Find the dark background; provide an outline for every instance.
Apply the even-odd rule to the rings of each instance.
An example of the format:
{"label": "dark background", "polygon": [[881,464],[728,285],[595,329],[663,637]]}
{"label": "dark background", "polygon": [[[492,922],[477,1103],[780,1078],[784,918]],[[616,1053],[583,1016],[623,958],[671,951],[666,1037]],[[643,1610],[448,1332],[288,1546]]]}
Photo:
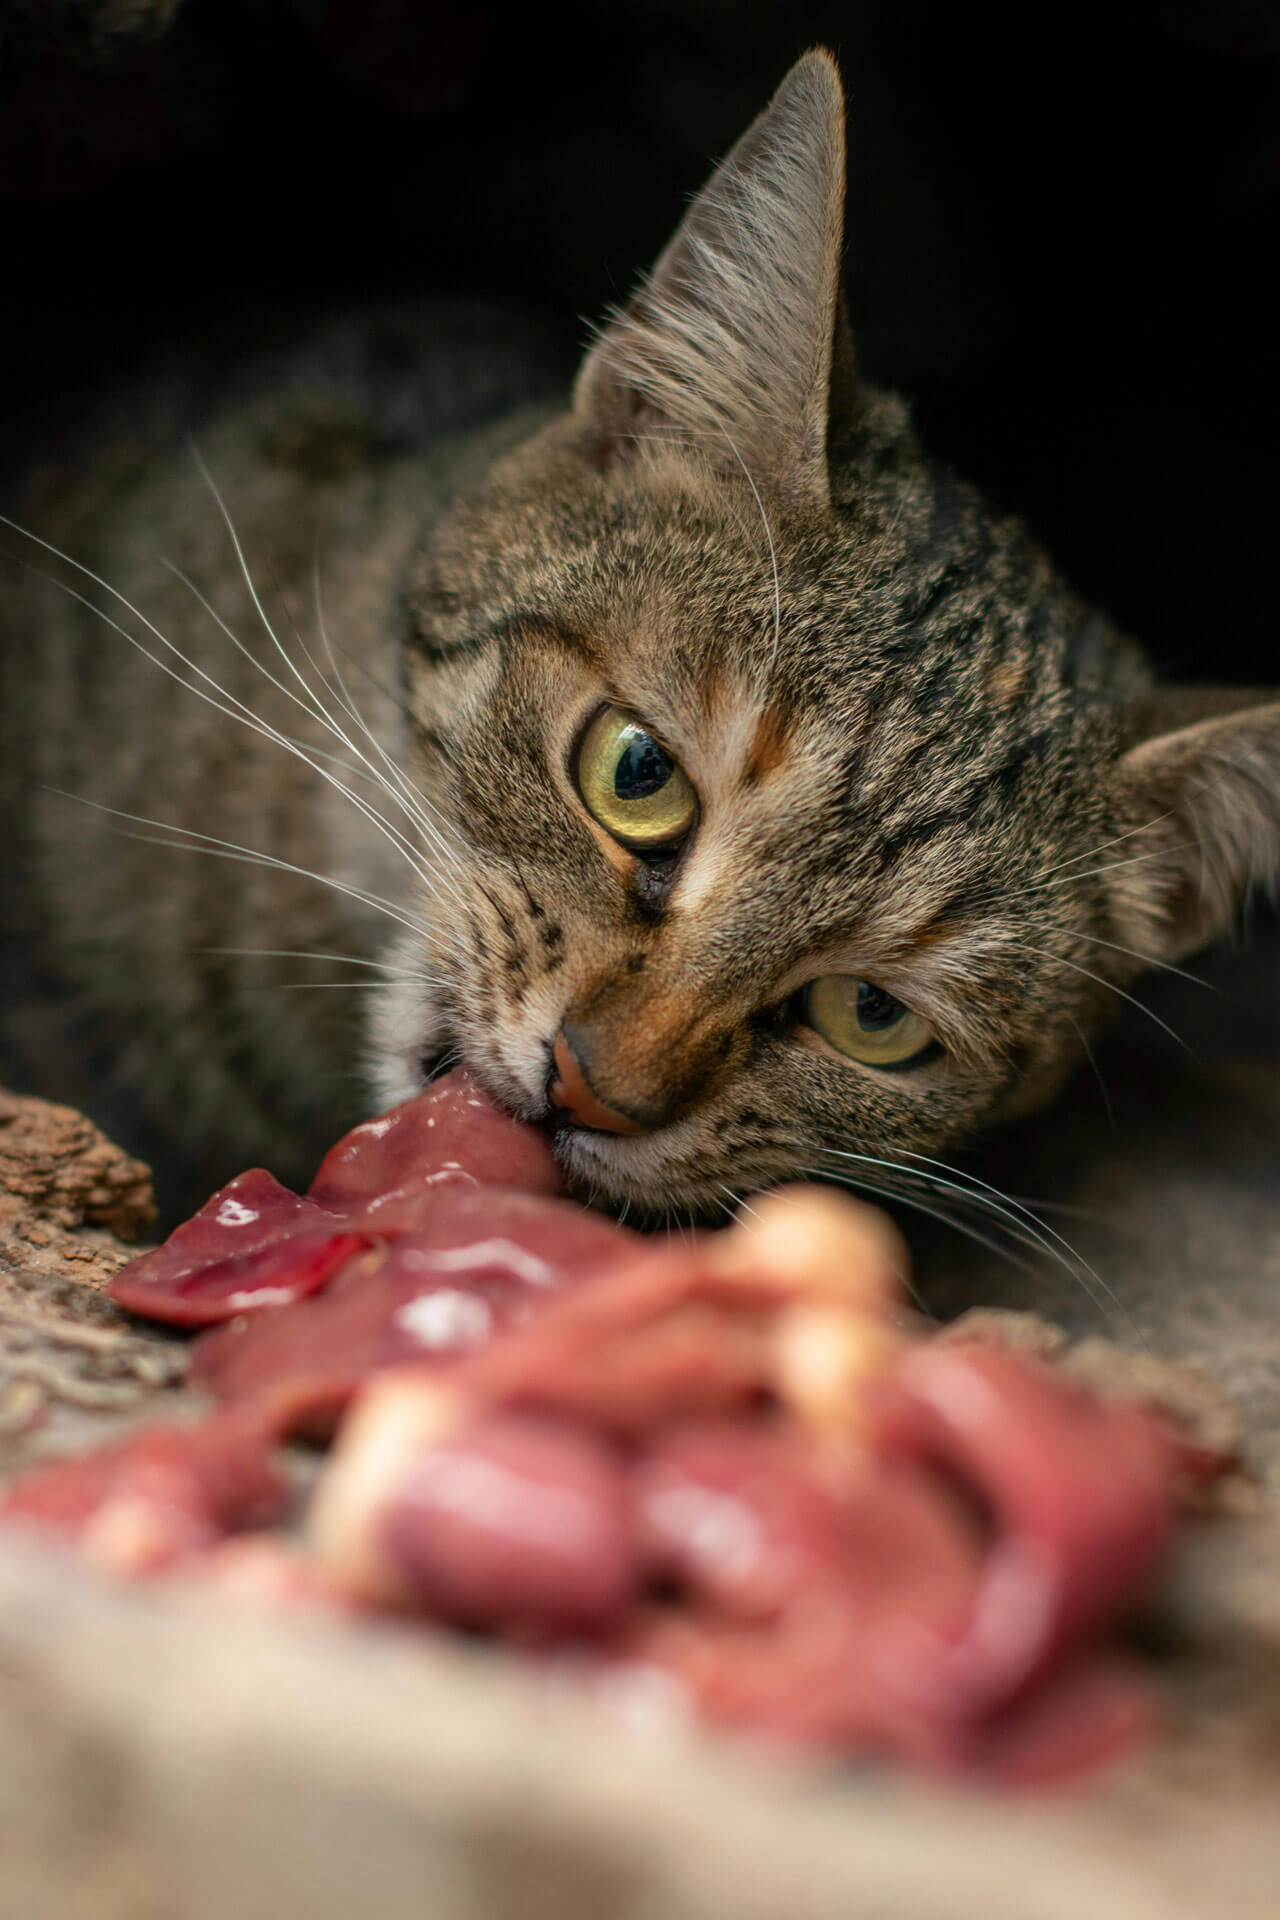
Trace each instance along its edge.
{"label": "dark background", "polygon": [[806,45],[825,40],[840,56],[851,98],[848,278],[864,369],[912,397],[927,440],[1004,502],[1026,512],[1076,582],[1119,615],[1169,667],[1198,678],[1278,680],[1275,446],[1277,241],[1280,236],[1280,7],[1272,0],[1081,6],[789,0],[650,0],[614,7],[312,0],[0,0],[0,417],[16,429],[74,407],[85,385],[126,368],[153,343],[198,326],[245,339],[289,309],[434,288],[515,295],[562,316],[568,346],[657,252],[685,201]]}

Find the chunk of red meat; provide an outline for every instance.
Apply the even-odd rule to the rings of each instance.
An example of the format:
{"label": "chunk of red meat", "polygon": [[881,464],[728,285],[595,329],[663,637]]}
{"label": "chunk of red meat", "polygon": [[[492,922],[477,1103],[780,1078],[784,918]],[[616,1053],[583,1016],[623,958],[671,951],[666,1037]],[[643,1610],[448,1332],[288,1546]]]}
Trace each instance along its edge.
{"label": "chunk of red meat", "polygon": [[1153,1733],[1157,1715],[1152,1688],[1140,1671],[1104,1649],[1086,1648],[1021,1695],[1009,1708],[984,1720],[946,1727],[946,1737],[930,1754],[913,1756],[936,1769],[972,1782],[1025,1789],[1066,1783],[1101,1765],[1121,1758]]}
{"label": "chunk of red meat", "polygon": [[144,1429],[83,1457],[54,1461],[31,1470],[0,1499],[0,1517],[77,1544],[88,1557],[107,1570],[145,1576],[205,1551],[232,1531],[265,1526],[282,1516],[286,1493],[259,1427],[223,1416],[194,1426],[160,1426]]}
{"label": "chunk of red meat", "polygon": [[224,1401],[255,1402],[279,1431],[326,1432],[361,1382],[382,1368],[417,1361],[452,1361],[528,1315],[558,1290],[599,1274],[632,1255],[640,1237],[566,1202],[498,1189],[454,1187],[436,1191],[427,1227],[392,1247],[375,1250],[349,1266],[324,1297],[207,1334],[196,1343],[191,1378]]}
{"label": "chunk of red meat", "polygon": [[384,1510],[379,1530],[383,1552],[413,1602],[444,1618],[531,1633],[578,1633],[614,1623],[638,1584],[640,1557],[632,1536],[627,1483],[619,1462],[604,1444],[578,1427],[527,1416],[499,1415],[478,1421],[455,1439],[445,1441],[412,1461]]}
{"label": "chunk of red meat", "polygon": [[713,1275],[706,1258],[710,1236],[684,1242],[669,1241],[654,1251],[631,1246],[635,1256],[608,1275],[606,1282],[562,1296],[526,1328],[473,1354],[463,1365],[458,1386],[477,1404],[512,1407],[574,1417],[616,1435],[642,1438],[671,1419],[758,1411],[770,1383],[770,1356],[763,1324],[772,1299],[763,1288],[745,1289],[740,1314],[724,1310],[737,1288]]}
{"label": "chunk of red meat", "polygon": [[857,1633],[869,1639],[868,1614],[880,1605],[934,1620],[938,1631],[964,1626],[970,1614],[982,1548],[965,1514],[922,1474],[860,1452],[825,1459],[807,1438],[784,1429],[719,1422],[691,1424],[656,1436],[636,1472],[637,1514],[649,1555],[665,1573],[675,1576],[697,1601],[743,1621],[773,1621],[809,1594],[833,1592],[858,1615]]}
{"label": "chunk of red meat", "polygon": [[968,1518],[927,1475],[862,1455],[827,1464],[795,1436],[725,1424],[660,1437],[637,1473],[637,1513],[650,1563],[678,1582],[686,1603],[680,1619],[652,1619],[631,1648],[676,1669],[712,1718],[809,1743],[845,1747],[872,1744],[917,1751],[933,1745],[926,1704],[902,1701],[892,1682],[893,1669],[918,1641],[958,1635],[971,1618],[982,1573],[982,1546]]}
{"label": "chunk of red meat", "polygon": [[206,1326],[267,1307],[279,1307],[318,1292],[357,1254],[374,1243],[431,1230],[439,1202],[448,1194],[493,1183],[534,1196],[559,1192],[559,1176],[546,1135],[499,1109],[462,1071],[448,1075],[425,1093],[346,1135],[324,1160],[306,1199],[293,1195],[261,1168],[243,1174],[217,1193],[158,1249],[129,1263],[113,1280],[110,1291],[121,1306],[178,1326]]}
{"label": "chunk of red meat", "polygon": [[[285,1594],[411,1607],[541,1645],[594,1635],[616,1656],[673,1674],[713,1720],[838,1751],[884,1751],[931,1767],[1021,1784],[1068,1775],[1130,1741],[1148,1713],[1144,1688],[1099,1649],[1106,1631],[1142,1594],[1168,1543],[1187,1450],[1160,1419],[1094,1399],[1033,1359],[1006,1349],[910,1342],[892,1325],[892,1260],[874,1234],[803,1195],[764,1204],[763,1235],[651,1245],[561,1200],[550,1143],[497,1109],[461,1074],[340,1141],[301,1200],[258,1171],[230,1184],[160,1249],[128,1267],[111,1290],[123,1304],[189,1325],[233,1319],[196,1343],[193,1374],[229,1407],[201,1429],[158,1429],[19,1482],[0,1513],[72,1539],[101,1566],[142,1574],[183,1561]],[[264,1539],[238,1555],[223,1543],[284,1511],[267,1446],[282,1433],[326,1431],[364,1381],[390,1367],[344,1429],[311,1511],[311,1563]]]}
{"label": "chunk of red meat", "polygon": [[1178,1449],[1164,1423],[1140,1408],[1100,1402],[1033,1358],[1005,1349],[921,1344],[887,1379],[873,1422],[873,1442],[886,1458],[918,1463],[948,1477],[975,1500],[995,1530],[977,1606],[966,1631],[921,1648],[902,1672],[902,1683],[956,1716],[973,1716],[1012,1696],[1073,1646],[1142,1598],[1172,1539],[1176,1515],[1174,1488],[1180,1464]]}
{"label": "chunk of red meat", "polygon": [[423,1207],[440,1187],[461,1182],[555,1196],[562,1190],[559,1172],[546,1133],[518,1120],[499,1107],[465,1070],[458,1069],[436,1082],[427,1092],[352,1130],[326,1155],[309,1190],[310,1199],[380,1237],[397,1237],[424,1224]]}
{"label": "chunk of red meat", "polygon": [[321,1289],[368,1241],[311,1201],[292,1194],[261,1168],[238,1176],[173,1233],[162,1246],[128,1263],[109,1284],[112,1298],[130,1310],[180,1326],[200,1326],[296,1300]]}
{"label": "chunk of red meat", "polygon": [[[1094,1531],[1092,1489],[1066,1486],[1061,1505],[1045,1505],[1036,1487],[1006,1534],[998,1505],[992,1539],[983,1514],[959,1499],[932,1457],[865,1454],[840,1463],[797,1450],[794,1440],[729,1426],[689,1430],[661,1438],[638,1471],[637,1510],[647,1550],[684,1591],[681,1610],[639,1617],[624,1637],[624,1653],[674,1672],[712,1719],[785,1739],[848,1751],[874,1747],[926,1765],[1018,1784],[1068,1776],[1126,1747],[1150,1721],[1148,1690],[1116,1662],[1072,1657],[1084,1623],[1063,1600],[1097,1582],[1107,1602],[1088,1622],[1094,1631],[1140,1598],[1154,1540],[1166,1537],[1172,1509],[1169,1478],[1150,1472],[1160,1444],[1117,1453],[1113,1469],[1124,1490],[1111,1503],[1112,1526]],[[1041,1450],[1043,1471],[1052,1475],[1079,1409],[1070,1393],[1046,1417],[1040,1379],[1019,1377],[1024,1361],[1012,1355],[986,1410],[990,1438],[1011,1456]],[[1032,1564],[1044,1566],[1046,1585],[1011,1603],[1002,1592],[1013,1542]],[[964,1691],[941,1649],[966,1649]],[[1081,1496],[1087,1504],[1068,1531],[1062,1517]],[[1004,1636],[988,1637],[993,1615]]]}

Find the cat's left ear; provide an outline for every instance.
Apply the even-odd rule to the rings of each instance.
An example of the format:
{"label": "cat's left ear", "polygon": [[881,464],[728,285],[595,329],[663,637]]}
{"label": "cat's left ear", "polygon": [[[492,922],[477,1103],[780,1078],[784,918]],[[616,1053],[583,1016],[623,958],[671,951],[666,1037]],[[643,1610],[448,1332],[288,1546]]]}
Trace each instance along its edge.
{"label": "cat's left ear", "polygon": [[1141,738],[1121,756],[1118,768],[1123,809],[1136,823],[1132,838],[1111,857],[1116,863],[1107,877],[1118,922],[1135,945],[1155,959],[1173,962],[1228,931],[1252,889],[1280,880],[1280,701],[1275,694],[1236,689],[1169,690],[1153,695],[1138,715]]}
{"label": "cat's left ear", "polygon": [[849,383],[852,358],[840,294],[845,174],[844,95],[833,57],[814,49],[793,67],[768,107],[744,134],[695,200],[648,279],[603,330],[582,363],[573,402],[601,461],[632,450],[646,434],[693,440],[708,457],[802,504],[824,506],[828,501],[827,440],[833,389]]}

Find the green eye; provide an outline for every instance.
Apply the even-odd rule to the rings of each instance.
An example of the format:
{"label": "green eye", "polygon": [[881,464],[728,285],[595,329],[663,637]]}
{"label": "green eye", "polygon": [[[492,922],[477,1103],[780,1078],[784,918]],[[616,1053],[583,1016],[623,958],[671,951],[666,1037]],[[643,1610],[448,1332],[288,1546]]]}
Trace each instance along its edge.
{"label": "green eye", "polygon": [[923,1020],[882,988],[850,975],[834,974],[815,979],[804,991],[802,1003],[807,1024],[839,1052],[862,1063],[882,1067],[900,1067],[917,1062],[937,1044],[931,1029]]}
{"label": "green eye", "polygon": [[581,797],[593,817],[621,844],[643,850],[667,846],[684,838],[698,815],[697,798],[690,781],[666,749],[633,717],[615,707],[605,707],[587,729],[577,755],[576,772]]}

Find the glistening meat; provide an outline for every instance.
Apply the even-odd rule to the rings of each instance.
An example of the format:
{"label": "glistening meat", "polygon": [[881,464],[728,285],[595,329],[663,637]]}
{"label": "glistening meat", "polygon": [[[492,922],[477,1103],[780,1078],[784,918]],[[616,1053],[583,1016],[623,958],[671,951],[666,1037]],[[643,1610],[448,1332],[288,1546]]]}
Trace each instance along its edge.
{"label": "glistening meat", "polygon": [[[991,1344],[944,1345],[917,1328],[901,1305],[906,1251],[884,1216],[820,1188],[782,1189],[723,1232],[647,1240],[560,1198],[550,1145],[458,1074],[338,1143],[301,1199],[258,1170],[241,1176],[112,1286],[123,1306],[181,1326],[227,1322],[196,1339],[192,1375],[221,1405],[203,1424],[145,1432],[96,1455],[39,1469],[7,1495],[5,1517],[74,1540],[91,1562],[140,1577],[180,1567],[269,1604],[323,1593],[347,1606],[485,1629],[588,1675],[657,1668],[714,1723],[835,1754],[872,1752],[1013,1782],[1059,1778],[1126,1746],[1150,1717],[1147,1682],[1114,1652],[1114,1629],[1151,1589],[1176,1530],[1181,1485],[1220,1465],[1152,1408],[1102,1403],[1038,1360]],[[289,1500],[272,1456],[292,1435],[336,1432],[312,1494]]]}

